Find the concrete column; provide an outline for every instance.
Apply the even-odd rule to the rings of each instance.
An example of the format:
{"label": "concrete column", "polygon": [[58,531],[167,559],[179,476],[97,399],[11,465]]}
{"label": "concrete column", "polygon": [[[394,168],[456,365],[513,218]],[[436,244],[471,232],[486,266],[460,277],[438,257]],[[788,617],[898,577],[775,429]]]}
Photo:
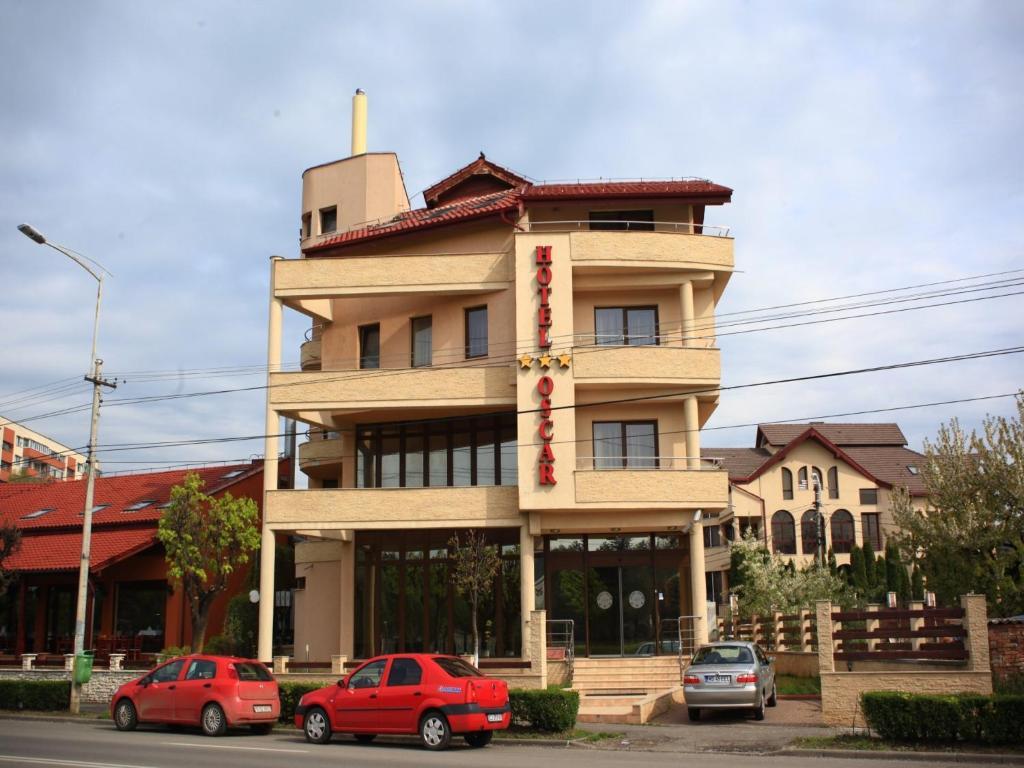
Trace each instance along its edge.
{"label": "concrete column", "polygon": [[[867,619],[865,622],[865,630],[869,632],[873,632],[880,629],[880,621],[877,619]],[[873,651],[878,650],[879,639],[875,638],[871,638],[867,640],[867,651]],[[880,610],[881,605],[872,603],[866,606],[866,610],[870,613],[875,613]]]}
{"label": "concrete column", "polygon": [[280,370],[281,362],[281,340],[283,305],[275,296],[275,280],[276,264],[282,257],[271,257],[267,360],[267,403],[265,417],[265,428],[263,516],[260,559],[260,587],[258,642],[258,658],[266,663],[272,661],[273,651],[274,570],[275,562],[275,536],[267,524],[268,492],[277,490],[279,441],[276,435],[279,431],[279,416],[271,407],[270,375]]}
{"label": "concrete column", "polygon": [[530,647],[531,672],[540,676],[538,688],[544,690],[547,686],[547,659],[546,636],[546,610],[532,610],[529,615],[529,635],[523,637],[524,645],[528,643]]}
{"label": "concrete column", "polygon": [[692,282],[686,281],[681,284],[680,290],[681,310],[682,343],[684,347],[696,346],[696,342],[694,338],[695,318],[693,288]]}
{"label": "concrete column", "polygon": [[778,611],[773,611],[772,616],[772,621],[774,636],[774,644],[775,650],[780,651],[787,650],[783,628],[782,617],[782,613]]}
{"label": "concrete column", "polygon": [[833,641],[833,627],[831,615],[832,611],[831,601],[817,601],[815,605],[816,611],[819,670],[821,674],[835,672]]}
{"label": "concrete column", "polygon": [[800,650],[805,653],[810,653],[812,644],[809,638],[810,618],[810,612],[806,610],[799,611],[800,619]]}
{"label": "concrete column", "polygon": [[[522,647],[523,659],[529,659],[532,651],[531,645],[528,641],[530,628],[529,623],[535,610],[535,567],[534,540],[529,528],[529,521],[527,516],[520,528],[520,559],[521,601]],[[543,631],[546,637],[546,627],[542,627]]]}
{"label": "concrete column", "polygon": [[969,594],[961,597],[961,606],[964,610],[963,625],[967,632],[964,642],[969,655],[968,666],[971,671],[987,673],[991,672],[986,599],[984,595]]}
{"label": "concrete column", "polygon": [[339,608],[339,653],[347,658],[354,658],[354,640],[355,606],[354,602],[355,584],[355,544],[353,535],[350,539],[341,541]]}
{"label": "concrete column", "polygon": [[[918,631],[924,627],[924,617],[912,617],[908,620],[911,631]],[[923,611],[924,605],[924,601],[916,601],[912,600],[909,604],[910,611]],[[915,637],[911,639],[912,650],[916,651],[919,650],[923,639]]]}
{"label": "concrete column", "polygon": [[684,418],[685,442],[687,461],[687,469],[695,470],[700,468],[700,448],[699,425],[698,405],[696,396],[689,396],[684,399]]}
{"label": "concrete column", "polygon": [[694,641],[696,645],[707,643],[709,634],[707,622],[707,597],[706,590],[703,527],[700,521],[701,514],[698,510],[690,529],[690,560],[691,602],[693,614],[698,617],[694,621]]}

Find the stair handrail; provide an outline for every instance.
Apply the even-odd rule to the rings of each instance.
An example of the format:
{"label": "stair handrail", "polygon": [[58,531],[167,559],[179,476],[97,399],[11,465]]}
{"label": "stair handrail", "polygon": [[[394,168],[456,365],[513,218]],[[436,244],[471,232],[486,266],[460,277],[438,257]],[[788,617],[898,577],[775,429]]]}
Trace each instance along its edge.
{"label": "stair handrail", "polygon": [[562,648],[567,666],[568,673],[571,680],[574,669],[574,654],[575,648],[574,619],[547,619],[546,624],[546,647],[551,648]]}

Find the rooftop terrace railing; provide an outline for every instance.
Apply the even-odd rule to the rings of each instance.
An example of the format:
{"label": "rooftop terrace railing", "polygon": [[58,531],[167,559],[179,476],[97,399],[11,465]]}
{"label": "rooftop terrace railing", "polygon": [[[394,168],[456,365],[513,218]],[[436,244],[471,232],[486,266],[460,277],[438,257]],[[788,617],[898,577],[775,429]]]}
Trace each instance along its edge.
{"label": "rooftop terrace railing", "polygon": [[559,220],[523,222],[520,226],[526,231],[535,232],[578,231],[604,232],[611,231],[627,231],[636,232],[641,231],[689,235],[721,237],[730,237],[731,227],[722,225],[712,225],[693,222],[671,221],[607,220],[594,221],[586,220]]}

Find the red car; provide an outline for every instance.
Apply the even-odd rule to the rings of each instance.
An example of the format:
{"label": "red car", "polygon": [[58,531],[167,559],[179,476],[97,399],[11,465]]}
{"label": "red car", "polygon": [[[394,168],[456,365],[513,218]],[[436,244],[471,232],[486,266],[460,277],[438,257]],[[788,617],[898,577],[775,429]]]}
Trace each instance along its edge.
{"label": "red car", "polygon": [[335,732],[353,733],[359,742],[369,742],[378,734],[418,734],[426,749],[439,750],[447,748],[453,735],[461,735],[472,748],[484,747],[490,742],[494,731],[508,728],[511,717],[508,690],[505,681],[486,677],[474,667],[457,657],[433,654],[401,654],[377,657],[366,662],[336,684],[305,694],[296,706],[295,725],[303,730],[308,741],[319,744],[326,743]]}
{"label": "red car", "polygon": [[140,678],[122,685],[115,693],[111,701],[111,716],[118,730],[133,730],[139,722],[184,725],[200,725],[205,735],[216,736],[224,734],[228,727],[247,725],[259,733],[269,732],[281,713],[277,683],[267,668],[259,661],[231,657],[191,655],[168,661]]}

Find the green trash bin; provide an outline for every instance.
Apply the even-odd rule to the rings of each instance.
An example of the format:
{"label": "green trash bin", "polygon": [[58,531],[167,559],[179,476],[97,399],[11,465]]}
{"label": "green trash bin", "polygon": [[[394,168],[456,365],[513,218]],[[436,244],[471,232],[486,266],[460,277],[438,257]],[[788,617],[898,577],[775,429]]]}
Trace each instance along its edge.
{"label": "green trash bin", "polygon": [[76,655],[74,662],[73,677],[74,683],[81,685],[90,682],[93,666],[94,656],[92,651],[86,651]]}

